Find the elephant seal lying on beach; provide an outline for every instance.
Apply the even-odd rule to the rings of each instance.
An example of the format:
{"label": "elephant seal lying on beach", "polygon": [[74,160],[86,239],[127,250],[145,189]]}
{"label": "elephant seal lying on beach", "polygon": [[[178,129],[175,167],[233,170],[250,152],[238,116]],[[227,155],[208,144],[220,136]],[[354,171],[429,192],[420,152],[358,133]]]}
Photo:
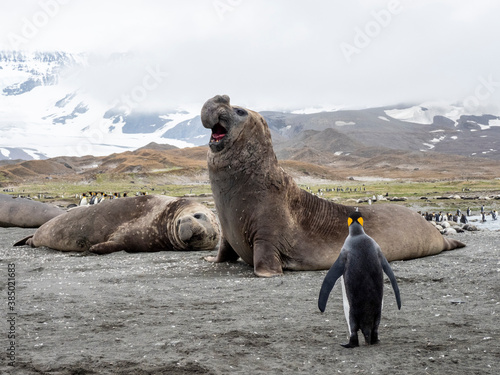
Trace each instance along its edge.
{"label": "elephant seal lying on beach", "polygon": [[99,254],[105,254],[123,250],[130,252],[152,252],[166,250],[212,250],[217,246],[219,239],[219,229],[216,217],[213,212],[203,205],[188,199],[168,197],[157,195],[140,196],[108,200],[97,205],[75,208],[43,225],[31,236],[18,242],[13,246],[29,245],[33,247],[46,246],[55,250],[80,252],[87,251]]}
{"label": "elephant seal lying on beach", "polygon": [[[236,106],[231,106],[229,96],[215,96],[204,104],[201,113],[202,125],[212,131],[208,155],[208,167],[211,185],[222,231],[221,245],[215,258],[206,258],[214,262],[234,261],[240,257],[254,268],[255,275],[267,277],[282,274],[283,269],[296,270],[328,270],[337,258],[348,232],[345,223],[354,209],[319,198],[299,188],[293,180],[279,165],[272,146],[271,136],[267,123],[259,113]],[[460,241],[444,237],[430,224],[416,212],[401,206],[388,204],[364,207],[360,210],[367,223],[365,232],[376,240],[389,261],[421,257],[464,246]]]}
{"label": "elephant seal lying on beach", "polygon": [[46,222],[59,215],[60,215],[66,211],[53,205],[24,198],[16,198],[6,194],[0,194],[0,227],[12,227],[33,228],[37,228]]}

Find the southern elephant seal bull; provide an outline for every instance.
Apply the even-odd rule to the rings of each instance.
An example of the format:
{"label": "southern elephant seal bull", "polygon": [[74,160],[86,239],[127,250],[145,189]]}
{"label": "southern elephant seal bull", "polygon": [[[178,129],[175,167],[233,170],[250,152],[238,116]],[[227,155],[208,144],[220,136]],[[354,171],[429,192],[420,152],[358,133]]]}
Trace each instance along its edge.
{"label": "southern elephant seal bull", "polygon": [[64,213],[66,211],[53,205],[24,198],[15,198],[6,194],[0,194],[0,227],[12,227],[37,228],[46,222],[59,215]]}
{"label": "southern elephant seal bull", "polygon": [[[353,208],[328,201],[315,196],[299,188],[293,180],[279,165],[273,150],[270,132],[266,122],[259,113],[237,106],[231,106],[229,96],[215,96],[204,104],[201,113],[202,125],[213,132],[209,143],[208,162],[209,176],[222,230],[221,246],[216,257],[206,259],[217,262],[233,261],[240,257],[249,264],[254,266],[256,276],[272,276],[282,274],[283,269],[296,270],[320,270],[329,269],[337,258],[348,231],[345,223]],[[464,246],[460,241],[444,237],[416,212],[401,206],[388,204],[370,206],[361,210],[367,222],[365,230],[380,246],[388,261],[421,257]]]}
{"label": "southern elephant seal bull", "polygon": [[154,195],[141,196],[108,200],[97,205],[75,208],[43,225],[31,236],[17,242],[14,246],[20,246],[26,244],[33,247],[46,246],[55,250],[80,252],[87,251],[99,254],[104,254],[124,250],[128,252],[152,252],[166,250],[212,250],[217,246],[219,239],[219,227],[214,213],[203,205],[188,199]]}

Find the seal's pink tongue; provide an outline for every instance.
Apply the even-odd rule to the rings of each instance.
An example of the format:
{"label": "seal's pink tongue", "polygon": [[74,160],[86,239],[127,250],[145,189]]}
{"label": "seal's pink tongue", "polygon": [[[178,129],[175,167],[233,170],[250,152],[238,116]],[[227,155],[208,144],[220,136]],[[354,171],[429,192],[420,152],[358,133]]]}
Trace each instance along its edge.
{"label": "seal's pink tongue", "polygon": [[218,141],[224,137],[226,135],[224,134],[213,134],[212,137],[214,140]]}
{"label": "seal's pink tongue", "polygon": [[227,133],[226,129],[222,126],[218,124],[217,124],[213,127],[212,132],[212,139],[216,141],[217,142],[221,140]]}

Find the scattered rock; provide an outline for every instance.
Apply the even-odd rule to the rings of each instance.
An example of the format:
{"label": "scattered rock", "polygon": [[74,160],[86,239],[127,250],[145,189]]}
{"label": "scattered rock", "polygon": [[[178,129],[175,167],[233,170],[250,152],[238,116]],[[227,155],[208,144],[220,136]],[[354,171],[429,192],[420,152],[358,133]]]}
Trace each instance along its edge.
{"label": "scattered rock", "polygon": [[392,198],[388,198],[388,200],[393,202],[396,201],[406,201],[409,199],[406,197],[390,197]]}

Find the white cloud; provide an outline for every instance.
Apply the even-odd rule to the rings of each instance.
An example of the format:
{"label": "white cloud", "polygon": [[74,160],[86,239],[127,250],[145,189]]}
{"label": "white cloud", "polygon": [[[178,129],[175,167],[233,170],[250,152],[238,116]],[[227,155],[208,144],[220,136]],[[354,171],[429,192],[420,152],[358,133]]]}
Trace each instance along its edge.
{"label": "white cloud", "polygon": [[[481,77],[491,77],[500,83],[500,52],[496,47],[498,43],[500,5],[497,1],[407,0],[332,2],[327,0],[310,2],[288,0],[266,1],[190,0],[98,1],[38,0],[18,2],[4,2],[0,4],[0,49],[10,49],[12,36],[17,35],[27,40],[20,45],[24,49],[39,49],[93,52],[102,55],[117,52],[133,52],[131,60],[113,66],[95,65],[103,70],[87,71],[85,77],[89,89],[111,98],[121,89],[132,89],[139,84],[148,66],[159,66],[170,76],[147,98],[154,106],[179,106],[186,103],[199,103],[216,94],[227,92],[235,103],[258,109],[296,109],[308,107],[360,107],[429,100],[446,100],[459,102],[473,95]],[[354,43],[357,31],[372,32],[369,42],[348,63],[340,47],[342,43]],[[401,11],[391,14],[388,24],[377,20],[395,1]],[[499,103],[500,91],[500,86],[479,104],[486,106]],[[38,24],[30,37],[24,38],[23,31],[29,30],[28,23]],[[215,5],[226,4],[222,17]],[[43,12],[48,15],[45,23]]]}

